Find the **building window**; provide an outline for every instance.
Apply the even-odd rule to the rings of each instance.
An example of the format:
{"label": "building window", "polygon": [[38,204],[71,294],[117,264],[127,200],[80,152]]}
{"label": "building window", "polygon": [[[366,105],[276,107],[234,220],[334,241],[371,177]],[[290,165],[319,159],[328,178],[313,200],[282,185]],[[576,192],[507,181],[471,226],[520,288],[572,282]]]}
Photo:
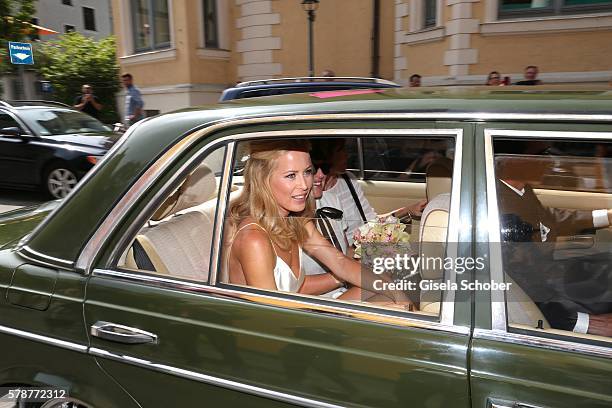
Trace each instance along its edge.
{"label": "building window", "polygon": [[87,7],[82,7],[83,12],[83,16],[84,26],[85,30],[94,31],[96,31],[95,16],[95,10],[91,8]]}
{"label": "building window", "polygon": [[145,51],[170,47],[170,34],[169,13],[168,0],[132,0],[130,1],[134,32],[134,51]]}
{"label": "building window", "polygon": [[424,20],[423,28],[429,28],[437,26],[437,0],[424,0]]}
{"label": "building window", "polygon": [[216,0],[203,0],[204,42],[206,48],[219,48],[219,31],[218,16],[217,5]]}
{"label": "building window", "polygon": [[72,6],[73,4],[72,5],[72,0],[62,0],[62,4],[65,5]]}
{"label": "building window", "polygon": [[528,16],[549,15],[557,15],[572,14],[589,13],[601,11],[608,11],[612,10],[612,0],[500,0],[499,13],[499,18],[512,18]]}
{"label": "building window", "polygon": [[66,24],[64,26],[64,33],[76,32],[75,27],[76,26]]}

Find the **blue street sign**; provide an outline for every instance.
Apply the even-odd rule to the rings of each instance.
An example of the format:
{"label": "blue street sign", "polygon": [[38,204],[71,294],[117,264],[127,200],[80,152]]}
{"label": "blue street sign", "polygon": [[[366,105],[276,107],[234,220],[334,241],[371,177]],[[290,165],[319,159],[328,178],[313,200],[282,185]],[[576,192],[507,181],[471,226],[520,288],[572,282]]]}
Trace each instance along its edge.
{"label": "blue street sign", "polygon": [[33,55],[32,44],[28,43],[13,42],[9,42],[9,49],[10,59],[12,64],[21,64],[30,65],[34,64],[34,59]]}

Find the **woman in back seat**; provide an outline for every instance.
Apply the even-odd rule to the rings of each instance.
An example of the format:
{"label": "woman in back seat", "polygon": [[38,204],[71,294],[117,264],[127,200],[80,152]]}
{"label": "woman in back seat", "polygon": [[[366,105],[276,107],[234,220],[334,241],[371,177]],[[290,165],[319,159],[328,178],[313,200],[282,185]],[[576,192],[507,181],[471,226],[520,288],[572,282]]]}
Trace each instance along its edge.
{"label": "woman in back seat", "polygon": [[[321,294],[341,286],[345,281],[355,286],[340,298],[358,300],[363,298],[385,304],[401,303],[402,307],[412,308],[412,302],[400,291],[382,294],[362,293],[361,287],[372,290],[374,280],[379,279],[389,282],[390,278],[384,275],[376,276],[368,271],[362,273],[360,263],[347,257],[336,249],[318,232],[312,221],[314,202],[311,192],[313,181],[313,170],[309,153],[309,143],[282,140],[278,141],[251,142],[250,155],[244,170],[244,188],[241,195],[229,208],[229,230],[224,244],[226,264],[230,283],[246,285],[264,289],[311,294]],[[302,249],[313,255],[332,272],[308,277],[302,272]]]}

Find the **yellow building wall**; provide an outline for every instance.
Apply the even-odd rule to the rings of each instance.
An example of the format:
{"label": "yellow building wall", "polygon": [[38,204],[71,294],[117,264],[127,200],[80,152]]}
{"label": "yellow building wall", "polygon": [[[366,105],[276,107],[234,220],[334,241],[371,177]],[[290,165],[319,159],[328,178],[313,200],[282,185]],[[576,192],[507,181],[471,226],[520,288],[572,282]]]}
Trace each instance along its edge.
{"label": "yellow building wall", "polygon": [[379,77],[384,79],[393,80],[394,76],[394,52],[395,30],[395,6],[394,1],[382,0],[380,7],[380,39],[379,52],[380,56],[379,63]]}
{"label": "yellow building wall", "polygon": [[448,48],[448,40],[438,40],[436,41],[418,44],[406,44],[402,45],[402,55],[407,58],[407,69],[403,71],[401,77],[407,79],[413,74],[417,73],[423,76],[443,76],[448,75],[448,67],[444,65],[444,56],[445,52]]}
{"label": "yellow building wall", "polygon": [[[337,76],[370,76],[372,63],[371,50],[372,17],[373,9],[371,0],[334,0],[332,1],[322,1],[316,13],[316,20],[314,24],[314,59],[315,75],[319,74],[325,69],[332,69]],[[281,49],[274,51],[274,62],[281,63],[284,76],[308,76],[308,34],[307,17],[301,6],[299,1],[278,0],[273,2],[273,12],[281,14],[281,24],[273,26],[273,35],[282,38]]]}
{"label": "yellow building wall", "polygon": [[529,35],[481,36],[472,35],[472,47],[478,49],[479,57],[478,64],[470,66],[470,74],[485,74],[492,70],[497,70],[502,73],[515,72],[522,72],[525,65],[537,65],[541,72],[560,72],[603,71],[610,70],[612,66],[612,31],[596,31],[594,32],[583,32],[561,33]]}
{"label": "yellow building wall", "polygon": [[[124,63],[120,58],[121,72],[130,72],[134,77],[135,83],[140,87],[147,87],[186,83],[225,84],[232,82],[235,70],[228,69],[230,61],[219,59],[209,59],[198,56],[198,50],[202,44],[202,31],[200,27],[202,20],[200,13],[194,11],[201,10],[197,0],[173,0],[172,5],[172,19],[171,26],[173,42],[176,53],[176,59],[164,61],[153,61],[138,63]],[[115,12],[114,29],[118,37],[132,34],[130,33],[123,33],[121,23]],[[122,41],[118,41],[118,56],[125,56],[126,52]],[[112,0],[113,10],[121,10],[120,0]],[[233,35],[233,30],[229,30]]]}

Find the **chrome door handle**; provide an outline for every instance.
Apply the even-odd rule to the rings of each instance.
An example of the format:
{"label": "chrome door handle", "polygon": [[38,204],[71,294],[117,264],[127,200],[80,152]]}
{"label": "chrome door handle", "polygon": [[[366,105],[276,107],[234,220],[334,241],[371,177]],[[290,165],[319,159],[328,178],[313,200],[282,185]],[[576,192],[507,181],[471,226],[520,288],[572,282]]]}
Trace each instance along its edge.
{"label": "chrome door handle", "polygon": [[157,335],[143,330],[109,322],[99,321],[90,327],[90,331],[91,335],[97,337],[107,340],[128,344],[141,344],[150,343],[157,344],[158,340]]}
{"label": "chrome door handle", "polygon": [[488,399],[487,408],[542,408],[535,405],[518,402],[493,399]]}

